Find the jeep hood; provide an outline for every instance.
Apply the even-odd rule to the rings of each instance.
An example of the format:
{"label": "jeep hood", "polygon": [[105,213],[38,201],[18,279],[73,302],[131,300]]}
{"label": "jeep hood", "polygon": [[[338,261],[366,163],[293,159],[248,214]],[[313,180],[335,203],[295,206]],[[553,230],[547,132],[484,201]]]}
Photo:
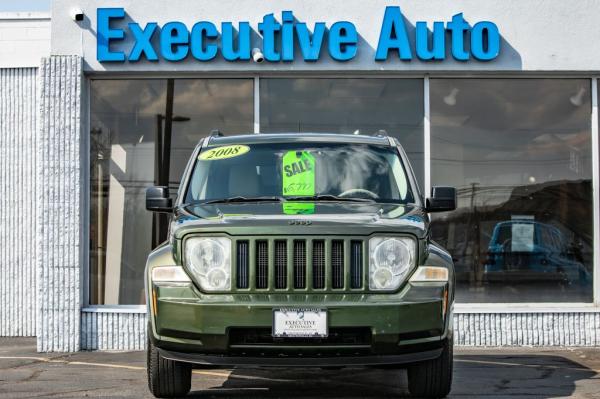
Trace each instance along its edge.
{"label": "jeep hood", "polygon": [[366,235],[374,233],[408,233],[422,239],[426,234],[429,221],[427,215],[420,206],[383,203],[308,202],[262,202],[256,203],[211,204],[194,204],[178,208],[170,229],[177,239],[181,239],[187,233],[226,233],[232,235]]}

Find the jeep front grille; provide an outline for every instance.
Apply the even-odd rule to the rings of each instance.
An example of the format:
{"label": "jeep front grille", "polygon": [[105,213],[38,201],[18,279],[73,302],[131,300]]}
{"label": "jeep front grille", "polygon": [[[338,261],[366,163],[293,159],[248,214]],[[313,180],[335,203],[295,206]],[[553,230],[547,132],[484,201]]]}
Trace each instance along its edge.
{"label": "jeep front grille", "polygon": [[256,288],[263,289],[268,288],[268,241],[256,241]]}
{"label": "jeep front grille", "polygon": [[313,243],[313,251],[312,255],[313,269],[313,288],[318,289],[324,288],[325,284],[325,253],[324,242],[321,240],[314,240]]}
{"label": "jeep front grille", "polygon": [[365,283],[364,266],[366,262],[364,258],[366,241],[359,239],[316,237],[290,237],[292,238],[257,239],[247,238],[235,240],[235,264],[234,271],[235,287],[240,290],[256,289],[262,291],[296,291],[301,290],[332,291],[363,290]]}
{"label": "jeep front grille", "polygon": [[275,288],[280,289],[285,289],[287,286],[287,241],[277,240],[275,243]]}
{"label": "jeep front grille", "polygon": [[332,287],[338,289],[343,288],[344,284],[344,268],[343,241],[335,240],[332,243],[332,254],[331,258],[332,270]]}
{"label": "jeep front grille", "polygon": [[306,258],[306,242],[303,240],[294,240],[293,264],[294,282],[294,289],[302,289],[306,288],[306,269],[307,265]]}
{"label": "jeep front grille", "polygon": [[351,260],[350,258],[351,266],[351,288],[357,289],[358,288],[362,288],[362,276],[363,272],[362,263],[362,248],[363,244],[362,241],[357,241],[353,240],[351,243]]}
{"label": "jeep front grille", "polygon": [[249,241],[238,241],[237,246],[237,281],[236,288],[248,288],[249,286]]}

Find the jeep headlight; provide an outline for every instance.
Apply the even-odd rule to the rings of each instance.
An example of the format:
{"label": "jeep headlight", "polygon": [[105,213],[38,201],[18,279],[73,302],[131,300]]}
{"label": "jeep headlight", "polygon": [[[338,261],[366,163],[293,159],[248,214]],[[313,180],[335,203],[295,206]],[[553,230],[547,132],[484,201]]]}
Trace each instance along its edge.
{"label": "jeep headlight", "polygon": [[197,280],[202,290],[207,291],[226,291],[231,289],[231,239],[223,237],[214,237],[210,238],[190,238],[185,241],[185,264],[189,270]]}
{"label": "jeep headlight", "polygon": [[395,238],[387,237],[374,237],[369,240],[369,289],[379,291],[392,291],[398,289],[410,271],[416,257],[416,244],[415,240],[405,237],[399,237]]}

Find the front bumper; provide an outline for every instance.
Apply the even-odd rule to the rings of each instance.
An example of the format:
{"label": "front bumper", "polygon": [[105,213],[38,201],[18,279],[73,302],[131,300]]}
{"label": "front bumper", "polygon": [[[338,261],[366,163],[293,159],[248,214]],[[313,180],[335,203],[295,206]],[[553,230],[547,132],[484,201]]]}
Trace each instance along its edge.
{"label": "front bumper", "polygon": [[167,359],[183,362],[206,366],[215,366],[226,367],[230,366],[241,367],[340,367],[363,366],[375,366],[409,364],[438,358],[442,353],[441,344],[439,348],[430,348],[414,352],[395,355],[374,355],[352,356],[335,356],[301,357],[296,356],[280,357],[207,355],[192,353],[186,353],[170,351],[159,349],[161,356]]}
{"label": "front bumper", "polygon": [[[174,287],[154,286],[156,314],[149,321],[149,337],[164,357],[186,362],[215,365],[312,366],[368,365],[409,363],[439,357],[443,341],[451,335],[451,304],[445,313],[443,307],[444,291],[449,288],[446,284],[422,283],[417,285],[408,284],[401,292],[393,294],[342,293],[338,294],[258,294],[208,295],[200,293],[192,285]],[[284,307],[317,307],[327,309],[330,337],[326,339],[273,338],[270,334],[274,309]]]}

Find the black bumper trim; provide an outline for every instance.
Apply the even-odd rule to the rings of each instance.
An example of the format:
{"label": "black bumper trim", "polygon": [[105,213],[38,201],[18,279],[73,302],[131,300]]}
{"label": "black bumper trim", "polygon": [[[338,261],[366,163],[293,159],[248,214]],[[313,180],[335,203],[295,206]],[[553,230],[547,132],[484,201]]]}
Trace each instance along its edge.
{"label": "black bumper trim", "polygon": [[209,366],[259,367],[265,366],[308,367],[349,366],[369,366],[403,364],[407,364],[434,359],[440,356],[442,352],[442,348],[419,352],[394,355],[349,356],[329,357],[256,357],[207,355],[201,354],[176,352],[159,349],[160,355],[166,359],[183,362]]}

